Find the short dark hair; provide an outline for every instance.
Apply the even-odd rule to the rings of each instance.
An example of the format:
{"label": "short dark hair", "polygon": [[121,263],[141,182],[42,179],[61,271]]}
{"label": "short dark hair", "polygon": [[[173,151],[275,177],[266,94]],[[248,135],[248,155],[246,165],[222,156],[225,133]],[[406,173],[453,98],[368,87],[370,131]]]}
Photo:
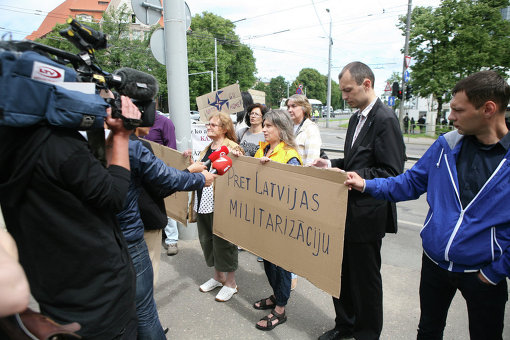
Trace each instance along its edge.
{"label": "short dark hair", "polygon": [[371,82],[371,87],[374,88],[375,78],[374,74],[370,67],[363,63],[358,61],[356,61],[348,64],[343,68],[338,77],[339,81],[341,79],[346,71],[349,71],[351,75],[355,81],[357,85],[361,85],[363,83],[364,79],[368,78]]}
{"label": "short dark hair", "polygon": [[265,113],[269,112],[268,111],[268,108],[263,104],[258,103],[254,103],[254,104],[249,105],[246,111],[246,114],[244,119],[246,124],[250,127],[251,127],[250,116],[251,111],[255,108],[259,108],[260,109],[262,114],[262,118],[264,118]]}
{"label": "short dark hair", "polygon": [[465,92],[466,95],[470,103],[474,105],[477,109],[479,108],[488,101],[494,101],[498,107],[498,112],[504,112],[508,105],[510,97],[510,87],[506,81],[495,71],[488,70],[475,73],[459,81],[452,90],[452,96],[459,92]]}

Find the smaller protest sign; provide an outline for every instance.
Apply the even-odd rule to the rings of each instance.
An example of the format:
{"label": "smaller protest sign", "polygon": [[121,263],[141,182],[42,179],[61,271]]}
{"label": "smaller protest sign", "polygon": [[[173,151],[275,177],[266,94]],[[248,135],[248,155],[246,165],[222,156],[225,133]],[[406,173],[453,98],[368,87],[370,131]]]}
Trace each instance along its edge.
{"label": "smaller protest sign", "polygon": [[234,84],[229,86],[196,98],[198,109],[200,113],[200,121],[207,122],[212,114],[216,112],[223,112],[230,115],[244,110],[243,106],[243,102],[240,90],[239,84]]}
{"label": "smaller protest sign", "polygon": [[[165,208],[168,216],[181,223],[187,226],[187,215],[189,196],[188,192],[177,192],[165,198]],[[183,171],[185,169],[190,165],[189,159],[185,157],[179,152],[175,150],[154,142],[148,141],[151,145],[155,156],[163,161],[167,165]]]}

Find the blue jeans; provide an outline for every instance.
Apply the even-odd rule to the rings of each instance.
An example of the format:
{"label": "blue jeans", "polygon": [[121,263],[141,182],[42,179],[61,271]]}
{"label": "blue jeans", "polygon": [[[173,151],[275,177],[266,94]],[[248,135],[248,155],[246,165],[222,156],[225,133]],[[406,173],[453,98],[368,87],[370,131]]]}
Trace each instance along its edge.
{"label": "blue jeans", "polygon": [[166,244],[168,245],[177,243],[178,241],[179,234],[178,233],[177,222],[171,218],[168,218],[168,223],[164,230],[166,236],[165,243]]}
{"label": "blue jeans", "polygon": [[462,273],[446,271],[431,261],[427,255],[423,254],[420,287],[420,300],[421,314],[419,323],[417,340],[431,339],[435,340],[443,339],[443,333],[446,323],[448,311],[451,302],[458,289],[466,301],[468,314],[470,339],[475,340],[482,340],[489,339],[493,340],[502,339],[504,320],[505,305],[508,298],[507,283],[505,278],[496,285],[491,285],[481,282],[477,272]]}
{"label": "blue jeans", "polygon": [[275,265],[268,261],[264,260],[264,269],[270,285],[272,287],[276,301],[277,306],[286,306],[288,300],[290,296],[291,288],[291,273],[280,267]]}
{"label": "blue jeans", "polygon": [[166,338],[162,327],[160,323],[153,295],[153,273],[152,266],[146,244],[143,238],[132,243],[128,243],[128,250],[131,257],[136,274],[136,309],[138,320],[138,340],[165,340]]}

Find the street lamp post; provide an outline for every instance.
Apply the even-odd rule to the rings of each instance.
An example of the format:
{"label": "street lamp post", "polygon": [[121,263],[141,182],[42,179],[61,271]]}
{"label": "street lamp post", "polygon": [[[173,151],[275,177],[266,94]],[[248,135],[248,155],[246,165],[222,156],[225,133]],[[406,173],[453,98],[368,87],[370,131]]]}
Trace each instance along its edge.
{"label": "street lamp post", "polygon": [[326,127],[329,128],[330,113],[331,103],[331,74],[332,44],[332,40],[331,36],[332,30],[332,21],[330,11],[329,9],[325,9],[328,13],[330,18],[329,35],[328,43],[329,47],[328,65],[328,69],[327,98],[327,108]]}

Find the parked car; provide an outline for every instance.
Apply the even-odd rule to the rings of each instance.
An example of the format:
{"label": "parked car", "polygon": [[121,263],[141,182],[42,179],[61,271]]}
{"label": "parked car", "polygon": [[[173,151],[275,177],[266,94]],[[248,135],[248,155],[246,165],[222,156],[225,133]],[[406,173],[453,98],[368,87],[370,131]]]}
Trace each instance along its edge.
{"label": "parked car", "polygon": [[342,110],[340,109],[335,110],[333,111],[334,115],[338,115],[342,114]]}
{"label": "parked car", "polygon": [[199,121],[200,119],[200,115],[199,111],[191,110],[190,113],[190,117],[192,120]]}

